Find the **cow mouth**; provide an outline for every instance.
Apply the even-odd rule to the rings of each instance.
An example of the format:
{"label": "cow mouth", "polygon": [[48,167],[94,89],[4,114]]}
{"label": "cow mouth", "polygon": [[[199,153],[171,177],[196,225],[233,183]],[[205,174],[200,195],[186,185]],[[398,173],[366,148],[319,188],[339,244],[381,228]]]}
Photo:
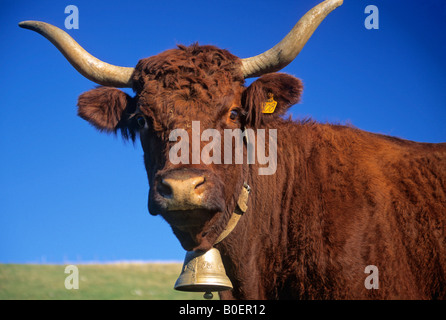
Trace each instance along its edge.
{"label": "cow mouth", "polygon": [[163,218],[167,221],[184,249],[188,251],[194,251],[199,250],[206,251],[212,248],[213,242],[208,238],[212,230],[212,224],[213,218],[217,215],[218,211],[205,209],[194,209],[192,210],[177,210],[167,211],[162,214]]}

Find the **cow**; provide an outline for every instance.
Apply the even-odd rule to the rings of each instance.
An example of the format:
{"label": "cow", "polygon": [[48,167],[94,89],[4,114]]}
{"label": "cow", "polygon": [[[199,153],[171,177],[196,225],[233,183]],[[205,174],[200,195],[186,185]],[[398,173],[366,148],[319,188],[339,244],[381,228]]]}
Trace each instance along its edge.
{"label": "cow", "polygon": [[[348,125],[318,123],[310,119],[293,120],[285,116],[289,107],[299,102],[303,88],[302,82],[293,76],[278,72],[295,58],[316,29],[329,13],[342,4],[342,0],[325,0],[305,14],[284,39],[271,49],[257,56],[241,59],[215,46],[194,44],[175,48],[141,60],[132,68],[110,65],[92,56],[63,31],[46,23],[34,21],[20,22],[20,26],[40,33],[51,41],[82,75],[102,86],[81,94],[78,100],[78,115],[101,131],[112,133],[120,132],[125,139],[134,140],[139,137],[142,145],[149,186],[148,207],[150,214],[163,216],[184,249],[197,252],[210,250],[214,246],[220,250],[227,273],[233,284],[233,289],[220,292],[221,299],[446,299],[446,144],[419,143],[379,134],[369,133]],[[202,158],[198,161],[171,162],[171,151],[179,141],[172,139],[172,132],[180,129],[190,135],[195,122],[199,122],[199,134],[211,128],[224,135],[224,130],[251,130],[256,140],[261,129],[271,133],[276,129],[275,162],[275,170],[270,174],[258,174],[264,163],[247,163],[248,138],[242,144],[243,163],[214,163]],[[251,187],[245,211],[221,240],[246,185]],[[367,284],[368,269],[376,272],[372,289]],[[132,97],[117,88],[130,87],[136,94]],[[272,112],[264,112],[267,100],[274,101]],[[265,148],[274,144],[272,139],[264,138]],[[199,141],[198,153],[206,146],[206,141]],[[245,86],[245,79],[257,77],[249,86]],[[186,160],[193,156],[194,151],[192,146]]]}

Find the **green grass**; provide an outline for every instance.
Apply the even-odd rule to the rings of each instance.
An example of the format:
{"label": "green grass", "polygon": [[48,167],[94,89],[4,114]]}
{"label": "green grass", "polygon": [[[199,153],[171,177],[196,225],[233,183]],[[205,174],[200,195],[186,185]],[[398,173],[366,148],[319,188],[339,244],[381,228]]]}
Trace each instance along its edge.
{"label": "green grass", "polygon": [[[79,289],[73,289],[69,290],[65,288],[65,280],[70,274],[64,273],[66,265],[1,264],[0,265],[0,300],[24,300],[28,299],[39,300],[69,300],[78,299],[85,300],[89,299],[112,300],[175,300],[179,299],[192,300],[203,300],[203,293],[180,292],[172,289],[181,269],[181,264],[171,263],[167,264],[149,263],[120,263],[118,264],[90,265],[77,265],[79,272]],[[214,299],[219,296],[214,293]]]}

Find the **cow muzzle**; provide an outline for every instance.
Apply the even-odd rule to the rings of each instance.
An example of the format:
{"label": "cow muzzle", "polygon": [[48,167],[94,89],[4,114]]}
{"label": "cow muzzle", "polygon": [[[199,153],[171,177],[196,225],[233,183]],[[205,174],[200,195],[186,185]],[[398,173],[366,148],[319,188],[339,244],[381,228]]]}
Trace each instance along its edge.
{"label": "cow muzzle", "polygon": [[165,208],[170,211],[185,210],[193,210],[203,206],[203,202],[206,188],[206,178],[203,176],[193,174],[183,171],[160,179],[157,185],[157,191]]}

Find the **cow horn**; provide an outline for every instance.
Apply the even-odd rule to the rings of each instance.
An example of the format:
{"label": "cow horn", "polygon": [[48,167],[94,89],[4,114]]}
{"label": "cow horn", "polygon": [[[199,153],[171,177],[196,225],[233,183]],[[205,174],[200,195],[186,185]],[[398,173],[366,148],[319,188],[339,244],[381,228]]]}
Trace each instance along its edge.
{"label": "cow horn", "polygon": [[325,19],[328,14],[343,3],[343,0],[326,0],[313,8],[302,17],[284,39],[275,46],[267,51],[259,55],[253,57],[242,59],[242,70],[245,78],[256,77],[266,73],[275,72],[280,70],[294,60],[321,22]]}
{"label": "cow horn", "polygon": [[64,31],[50,24],[38,21],[24,21],[19,23],[20,27],[36,31],[45,37],[54,44],[57,48],[73,66],[79,72],[84,76],[94,82],[104,86],[123,87],[132,87],[131,77],[135,68],[115,66],[104,62],[94,57],[85,50],[69,35]]}

